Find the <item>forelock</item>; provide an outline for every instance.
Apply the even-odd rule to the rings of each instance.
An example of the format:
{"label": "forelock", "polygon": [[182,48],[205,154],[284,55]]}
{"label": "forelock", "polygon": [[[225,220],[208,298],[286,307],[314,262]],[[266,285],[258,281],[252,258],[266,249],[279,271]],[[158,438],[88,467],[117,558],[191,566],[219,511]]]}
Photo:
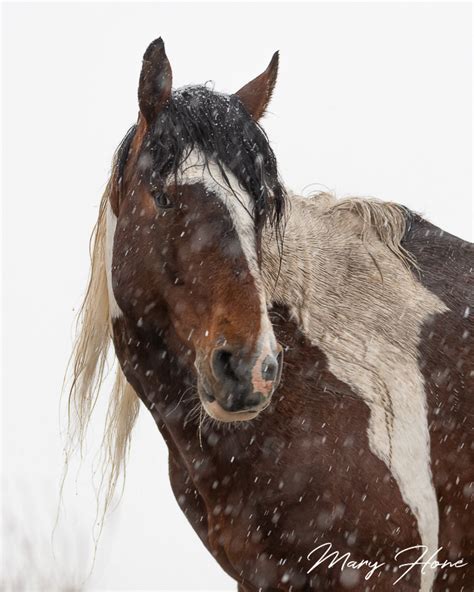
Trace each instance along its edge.
{"label": "forelock", "polygon": [[142,161],[156,184],[164,184],[170,175],[179,175],[180,169],[193,150],[197,150],[202,155],[206,163],[214,163],[222,170],[224,180],[226,170],[232,172],[242,189],[248,193],[254,202],[256,222],[267,221],[278,226],[283,216],[286,194],[278,175],[276,159],[264,130],[249,115],[237,96],[218,93],[207,86],[191,86],[174,91],[171,99],[145,137],[142,152]]}

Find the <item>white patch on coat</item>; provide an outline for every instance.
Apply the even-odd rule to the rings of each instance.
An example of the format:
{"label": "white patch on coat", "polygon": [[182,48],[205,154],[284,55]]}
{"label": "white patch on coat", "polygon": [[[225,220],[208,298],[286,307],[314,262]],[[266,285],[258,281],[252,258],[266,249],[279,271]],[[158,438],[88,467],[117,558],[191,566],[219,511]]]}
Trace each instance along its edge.
{"label": "white patch on coat", "polygon": [[[326,196],[309,200],[293,196],[285,234],[282,269],[275,289],[275,278],[279,264],[278,254],[273,236],[264,237],[262,274],[269,296],[274,301],[288,306],[297,323],[310,341],[321,349],[327,357],[329,369],[338,379],[347,384],[366,402],[370,410],[368,438],[371,451],[386,464],[396,481],[403,499],[416,518],[422,543],[435,557],[438,546],[439,510],[431,472],[430,438],[427,417],[427,405],[424,381],[418,362],[418,349],[420,332],[424,322],[432,315],[446,312],[446,306],[413,277],[401,261],[378,236],[385,231],[381,226],[379,233],[347,208],[337,208],[335,199]],[[421,575],[421,592],[430,592],[437,572],[430,569]],[[387,204],[387,224],[397,228],[397,211]],[[379,209],[374,215],[381,216],[380,203],[373,207]],[[386,242],[393,248],[393,237]]]}
{"label": "white patch on coat", "polygon": [[117,303],[113,292],[112,279],[112,270],[113,248],[115,232],[117,223],[117,219],[111,207],[110,203],[107,203],[106,210],[106,229],[105,252],[105,262],[109,300],[109,310],[111,319],[119,318],[123,314]]}
{"label": "white patch on coat", "polygon": [[259,296],[261,317],[259,334],[256,347],[258,354],[258,358],[254,366],[254,380],[260,372],[260,381],[255,385],[267,390],[261,384],[261,369],[263,360],[269,355],[276,355],[277,345],[272,326],[268,316],[265,290],[263,284],[257,258],[255,225],[253,217],[253,200],[240,186],[235,176],[226,168],[225,173],[230,184],[231,190],[223,177],[219,166],[211,161],[206,167],[202,154],[195,150],[188,157],[181,167],[182,171],[179,177],[179,183],[186,184],[195,184],[200,183],[222,201],[229,212],[251,275],[252,275]]}

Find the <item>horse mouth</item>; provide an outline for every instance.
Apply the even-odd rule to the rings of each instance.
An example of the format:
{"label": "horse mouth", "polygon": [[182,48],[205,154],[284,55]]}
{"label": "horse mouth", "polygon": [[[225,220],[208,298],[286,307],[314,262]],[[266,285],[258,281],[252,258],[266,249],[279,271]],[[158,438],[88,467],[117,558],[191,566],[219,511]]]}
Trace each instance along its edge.
{"label": "horse mouth", "polygon": [[248,421],[256,418],[263,409],[247,410],[240,410],[231,412],[227,411],[215,400],[212,402],[206,402],[201,399],[205,412],[213,419],[225,423]]}
{"label": "horse mouth", "polygon": [[248,421],[257,417],[263,410],[267,408],[270,402],[270,398],[265,404],[255,408],[230,411],[224,409],[214,396],[209,391],[204,385],[198,385],[198,393],[203,407],[207,414],[213,419],[225,423]]}

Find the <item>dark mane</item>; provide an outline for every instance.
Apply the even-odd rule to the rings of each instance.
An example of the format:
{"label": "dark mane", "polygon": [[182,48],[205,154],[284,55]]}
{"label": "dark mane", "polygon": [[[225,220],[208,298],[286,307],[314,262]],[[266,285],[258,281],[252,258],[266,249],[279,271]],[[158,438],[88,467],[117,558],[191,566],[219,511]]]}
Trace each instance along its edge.
{"label": "dark mane", "polygon": [[[151,158],[140,159],[151,176],[153,183],[159,185],[171,174],[176,173],[194,148],[199,150],[207,164],[213,160],[220,168],[224,178],[229,185],[224,170],[231,171],[243,189],[253,198],[255,205],[255,217],[257,226],[266,222],[278,228],[283,216],[286,194],[278,175],[276,159],[264,130],[250,117],[237,96],[220,94],[205,86],[191,86],[174,91],[170,100],[159,116],[155,124],[145,136],[142,155],[149,154]],[[136,128],[132,128],[118,149],[117,162],[120,174],[126,161],[128,148]]]}

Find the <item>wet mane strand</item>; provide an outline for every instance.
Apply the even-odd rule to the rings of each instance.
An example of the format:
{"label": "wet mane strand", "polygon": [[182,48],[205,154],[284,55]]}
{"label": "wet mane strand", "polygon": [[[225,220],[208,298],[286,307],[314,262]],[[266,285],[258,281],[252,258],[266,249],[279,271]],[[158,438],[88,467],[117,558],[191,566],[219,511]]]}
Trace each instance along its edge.
{"label": "wet mane strand", "polygon": [[[66,378],[71,377],[68,401],[68,438],[65,448],[65,462],[61,492],[67,475],[69,461],[78,447],[82,455],[87,429],[101,388],[108,373],[109,352],[112,341],[112,329],[106,268],[107,210],[112,192],[117,190],[134,130],[132,127],[115,153],[111,175],[101,200],[98,219],[91,236],[91,269],[87,290],[78,315],[74,348],[68,366]],[[114,355],[112,364],[116,366],[114,383],[110,394],[101,449],[101,470],[97,496],[98,540],[105,515],[112,501],[116,488],[121,476],[125,478],[126,464],[130,443],[131,433],[139,412],[139,398],[125,377]]]}

